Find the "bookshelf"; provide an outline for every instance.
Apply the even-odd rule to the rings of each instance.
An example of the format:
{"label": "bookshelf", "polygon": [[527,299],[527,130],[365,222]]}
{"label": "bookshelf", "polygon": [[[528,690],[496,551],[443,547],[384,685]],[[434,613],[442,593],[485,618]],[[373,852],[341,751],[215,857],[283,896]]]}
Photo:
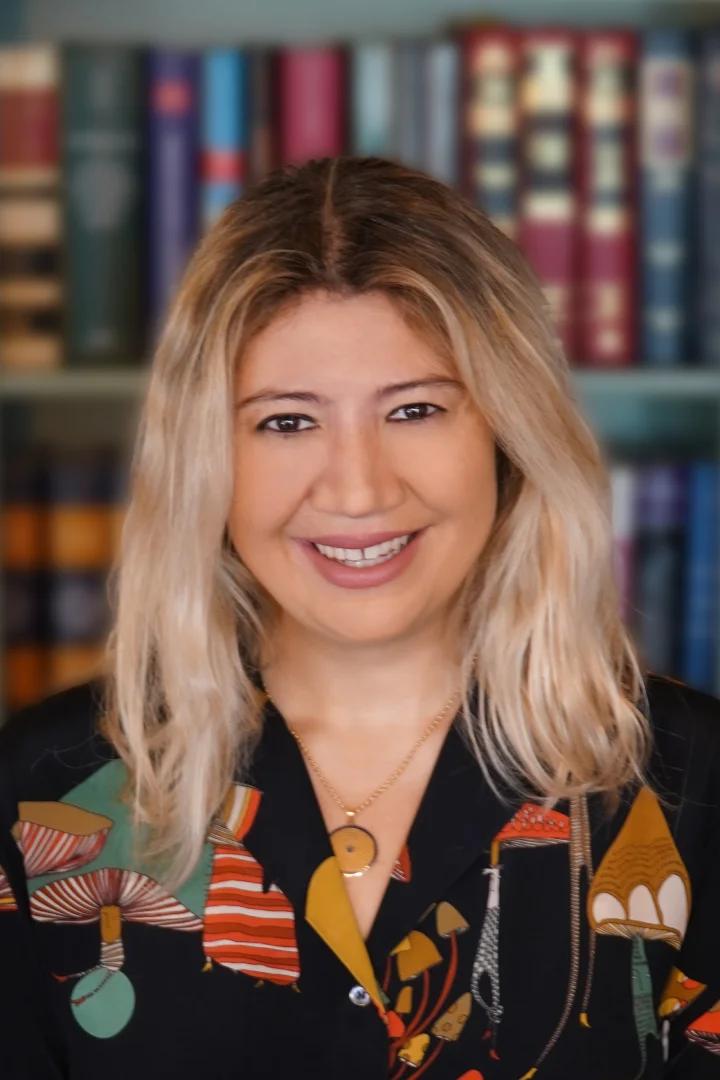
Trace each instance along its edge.
{"label": "bookshelf", "polygon": [[[209,46],[218,42],[279,44],[311,41],[344,42],[433,34],[482,16],[522,25],[561,25],[583,27],[720,27],[720,0],[673,2],[669,0],[606,0],[596,5],[578,5],[569,0],[451,0],[367,0],[363,5],[339,5],[331,0],[305,0],[299,20],[296,0],[274,0],[238,5],[232,0],[207,0],[198,25],[197,6],[188,0],[173,0],[171,21],[167,0],[129,0],[121,6],[106,0],[67,0],[60,6],[50,0],[5,0],[0,13],[0,41],[122,43]],[[609,457],[651,458],[657,451],[682,459],[697,455],[720,463],[720,370],[687,366],[673,369],[573,370],[578,400],[601,438]],[[137,410],[148,377],[139,358],[128,355],[126,363],[106,369],[84,368],[42,372],[0,371],[0,436],[11,442],[16,432],[30,439],[56,439],[79,445],[103,437],[128,450],[132,444]],[[720,693],[720,647],[716,659],[716,693]],[[4,696],[0,670],[0,724]],[[0,576],[0,634],[2,625],[2,580]]]}

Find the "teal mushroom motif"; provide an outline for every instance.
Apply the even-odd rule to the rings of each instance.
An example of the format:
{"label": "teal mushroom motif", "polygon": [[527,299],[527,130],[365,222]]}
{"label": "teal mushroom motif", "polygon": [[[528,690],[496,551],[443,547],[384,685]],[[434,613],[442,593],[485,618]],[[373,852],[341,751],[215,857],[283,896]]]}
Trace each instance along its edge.
{"label": "teal mushroom motif", "polygon": [[52,882],[35,891],[30,898],[31,914],[38,921],[85,924],[99,921],[101,942],[99,962],[90,969],[66,975],[54,976],[60,981],[79,977],[71,999],[71,1006],[76,1020],[88,1033],[100,1038],[112,1037],[124,1028],[132,1016],[135,1000],[134,988],[122,969],[125,957],[122,935],[122,919],[184,931],[196,931],[202,929],[202,920],[148,876],[132,870],[105,868]]}

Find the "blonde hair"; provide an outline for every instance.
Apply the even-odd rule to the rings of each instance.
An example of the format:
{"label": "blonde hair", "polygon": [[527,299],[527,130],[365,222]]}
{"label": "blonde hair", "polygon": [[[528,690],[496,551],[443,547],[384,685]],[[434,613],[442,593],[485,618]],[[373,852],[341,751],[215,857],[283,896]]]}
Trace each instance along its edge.
{"label": "blonde hair", "polygon": [[[130,468],[129,498],[119,550],[108,584],[114,615],[105,653],[105,700],[101,729],[128,767],[127,801],[146,838],[145,852],[167,861],[166,883],[174,887],[190,874],[227,787],[248,765],[261,732],[263,701],[250,674],[271,638],[272,600],[244,566],[229,540],[227,524],[232,494],[233,392],[236,367],[249,340],[291,304],[317,289],[343,296],[381,289],[415,330],[431,337],[459,374],[495,435],[498,488],[497,516],[484,549],[462,589],[462,731],[489,783],[554,801],[600,790],[615,801],[623,784],[642,779],[650,748],[647,695],[634,643],[621,621],[613,564],[609,475],[595,437],[575,404],[569,369],[539,282],[521,252],[487,217],[456,192],[424,173],[381,158],[340,156],[277,169],[227,208],[198,245],[179,285],[154,355]],[[470,703],[473,680],[482,688],[475,716]]]}

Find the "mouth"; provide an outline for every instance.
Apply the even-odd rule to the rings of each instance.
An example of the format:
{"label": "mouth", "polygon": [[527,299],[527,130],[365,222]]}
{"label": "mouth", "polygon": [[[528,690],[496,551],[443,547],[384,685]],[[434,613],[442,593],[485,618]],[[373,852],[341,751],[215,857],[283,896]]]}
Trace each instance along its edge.
{"label": "mouth", "polygon": [[[323,544],[324,550],[314,542],[309,540],[301,541],[329,563],[356,569],[363,569],[383,564],[396,558],[412,544],[425,528],[406,534],[407,539],[401,544],[388,551],[381,553],[369,558],[359,557],[348,559],[343,559],[330,554],[330,551],[344,549],[329,549]],[[366,550],[371,550],[371,548],[363,549],[358,548],[357,551]],[[380,547],[383,545],[374,545]]]}

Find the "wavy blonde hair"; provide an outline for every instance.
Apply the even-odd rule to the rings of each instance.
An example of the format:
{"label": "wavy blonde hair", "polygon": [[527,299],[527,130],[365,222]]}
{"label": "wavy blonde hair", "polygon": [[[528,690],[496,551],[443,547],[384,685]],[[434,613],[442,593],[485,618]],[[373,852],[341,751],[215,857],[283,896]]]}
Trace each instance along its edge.
{"label": "wavy blonde hair", "polygon": [[[340,156],[277,169],[227,208],[197,246],[179,285],[155,351],[130,468],[129,498],[118,553],[107,584],[114,614],[104,656],[104,711],[100,728],[129,768],[125,796],[145,837],[144,852],[165,862],[165,880],[171,887],[188,878],[198,858],[210,822],[231,783],[248,765],[261,732],[263,700],[251,675],[271,638],[272,600],[244,566],[230,542],[227,526],[233,483],[233,394],[236,368],[250,339],[310,290],[344,296],[382,289],[413,328],[429,337],[455,369],[495,435],[498,488],[497,516],[481,556],[462,587],[462,728],[488,783],[554,801],[600,790],[616,802],[623,784],[642,779],[650,750],[647,693],[635,645],[621,620],[613,563],[609,474],[595,437],[575,404],[569,370],[542,288],[521,252],[490,220],[457,192],[421,172],[381,158]],[[470,703],[474,679],[483,690],[474,715]]]}

